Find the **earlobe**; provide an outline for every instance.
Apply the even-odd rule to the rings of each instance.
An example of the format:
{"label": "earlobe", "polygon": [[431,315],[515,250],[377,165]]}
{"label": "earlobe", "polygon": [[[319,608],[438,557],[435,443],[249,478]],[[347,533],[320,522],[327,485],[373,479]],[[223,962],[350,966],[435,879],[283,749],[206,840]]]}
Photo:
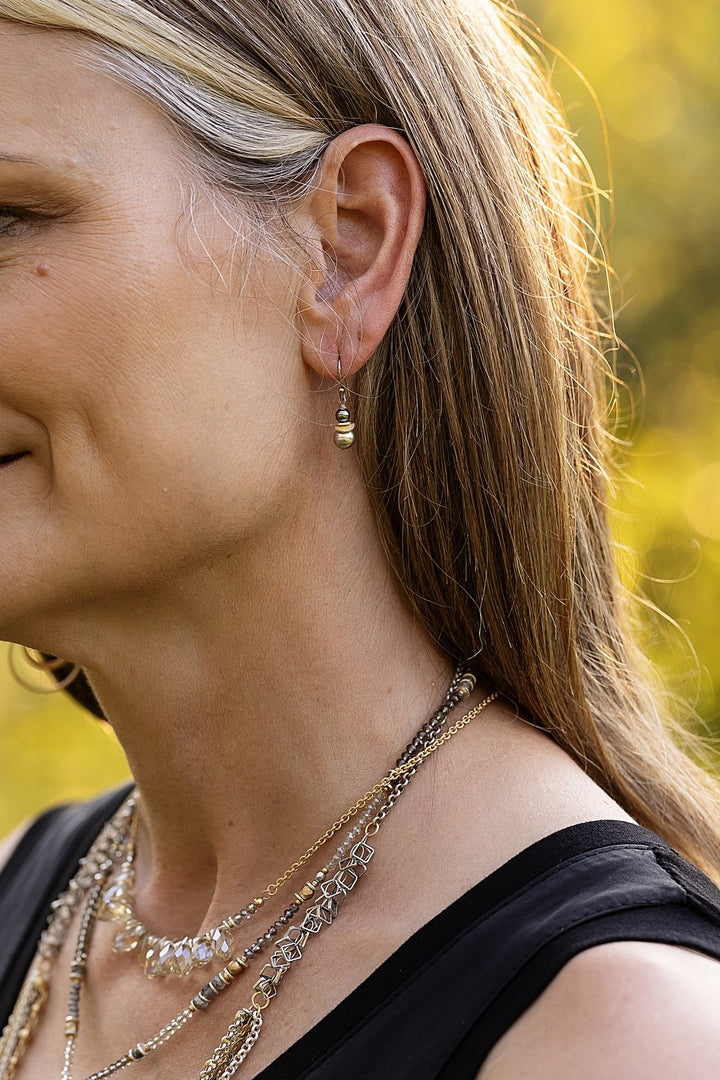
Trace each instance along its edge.
{"label": "earlobe", "polygon": [[344,376],[352,376],[374,352],[395,317],[410,276],[414,255],[422,232],[425,210],[425,186],[421,168],[409,144],[400,133],[380,125],[362,125],[342,133],[327,147],[307,207],[313,250],[323,254],[306,266],[306,277],[298,296],[298,314],[303,337],[303,358],[307,364],[325,378],[334,378],[338,354],[342,357]]}

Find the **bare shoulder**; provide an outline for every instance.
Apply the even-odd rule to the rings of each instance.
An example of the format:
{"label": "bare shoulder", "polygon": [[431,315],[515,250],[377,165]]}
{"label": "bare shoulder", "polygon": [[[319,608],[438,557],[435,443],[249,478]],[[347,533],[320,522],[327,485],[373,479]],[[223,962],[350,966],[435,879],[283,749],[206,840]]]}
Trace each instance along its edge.
{"label": "bare shoulder", "polygon": [[676,1080],[681,1076],[707,1080],[720,1076],[720,1026],[717,1018],[720,1005],[720,961],[692,949],[663,943],[626,941],[590,947],[570,960],[535,1002],[494,1046],[476,1080],[569,1080],[581,1075],[587,1080]]}

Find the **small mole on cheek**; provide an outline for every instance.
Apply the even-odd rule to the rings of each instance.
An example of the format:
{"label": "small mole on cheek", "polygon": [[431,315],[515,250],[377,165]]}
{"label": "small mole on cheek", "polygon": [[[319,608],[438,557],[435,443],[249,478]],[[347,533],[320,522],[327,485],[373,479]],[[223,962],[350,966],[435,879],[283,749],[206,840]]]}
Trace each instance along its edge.
{"label": "small mole on cheek", "polygon": [[50,267],[44,263],[40,263],[36,268],[36,272],[38,276],[45,277],[49,275],[50,271]]}

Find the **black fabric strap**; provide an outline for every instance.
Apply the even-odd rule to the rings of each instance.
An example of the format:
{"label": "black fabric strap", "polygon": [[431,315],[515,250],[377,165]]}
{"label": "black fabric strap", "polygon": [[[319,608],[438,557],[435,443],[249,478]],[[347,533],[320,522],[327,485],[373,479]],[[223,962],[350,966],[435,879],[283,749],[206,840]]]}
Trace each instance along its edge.
{"label": "black fabric strap", "polygon": [[[416,932],[333,1010],[258,1075],[257,1080],[468,1080],[473,1080],[492,1046],[575,954],[594,945],[617,940],[648,940],[684,945],[720,959],[720,891],[656,834],[633,823],[608,819],[576,824],[542,838],[498,868]],[[130,791],[128,785],[81,806],[58,808],[41,817],[27,832],[0,877],[0,920],[4,933],[0,956],[0,1023],[8,1016],[35,948],[53,898],[62,890],[100,829]]]}
{"label": "black fabric strap", "polygon": [[50,905],[67,884],[105,822],[110,819],[133,788],[131,783],[104,793],[89,802],[53,808],[36,819],[22,837],[0,875],[0,925],[4,930],[0,947],[0,1029],[7,1022],[50,912]]}
{"label": "black fabric strap", "polygon": [[522,1014],[539,996],[567,962],[583,951],[594,946],[617,941],[643,941],[682,945],[720,959],[720,921],[713,925],[698,912],[682,905],[669,904],[611,912],[586,924],[571,929],[542,948],[511,981],[476,1021],[468,1034],[437,1075],[436,1080],[475,1080],[481,1065],[496,1043]]}

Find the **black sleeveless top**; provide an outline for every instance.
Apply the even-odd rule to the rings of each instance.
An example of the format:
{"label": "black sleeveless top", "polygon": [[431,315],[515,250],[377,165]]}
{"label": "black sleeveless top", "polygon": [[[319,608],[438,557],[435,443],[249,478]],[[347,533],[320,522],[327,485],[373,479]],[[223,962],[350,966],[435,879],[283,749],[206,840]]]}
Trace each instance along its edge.
{"label": "black sleeveless top", "polygon": [[[655,833],[635,824],[610,819],[580,823],[560,830],[530,845],[463,895],[413,935],[341,1003],[259,1075],[259,1080],[473,1080],[492,1046],[574,955],[591,946],[617,940],[645,940],[683,945],[720,959],[720,890]],[[25,834],[0,876],[0,1028],[6,1023],[46,919],[51,901],[63,888],[99,830],[128,793],[126,786],[84,804],[53,809],[36,820]]]}

